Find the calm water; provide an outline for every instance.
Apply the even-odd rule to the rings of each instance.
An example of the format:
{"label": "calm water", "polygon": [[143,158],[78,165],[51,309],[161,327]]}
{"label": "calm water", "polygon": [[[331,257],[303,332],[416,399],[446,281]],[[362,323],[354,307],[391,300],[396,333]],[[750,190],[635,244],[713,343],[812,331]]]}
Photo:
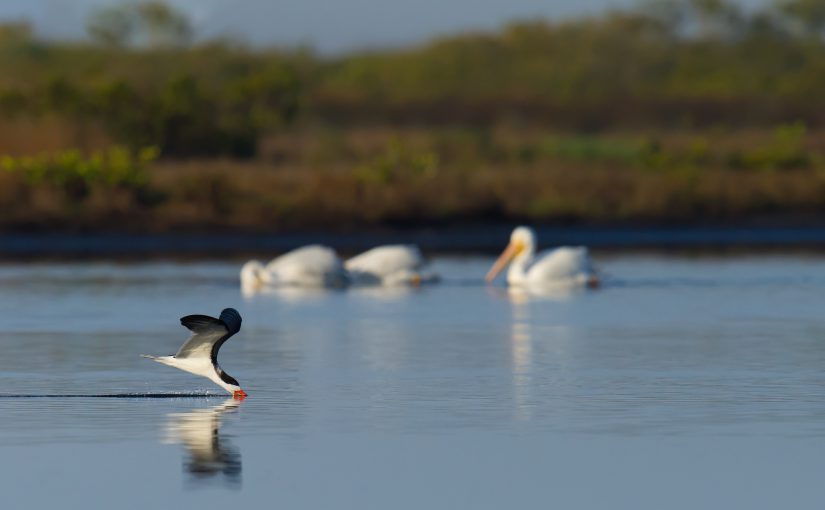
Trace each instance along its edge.
{"label": "calm water", "polygon": [[[492,258],[441,258],[434,265],[446,278],[441,285],[415,290],[287,291],[243,299],[235,282],[239,262],[120,264],[116,263],[0,264],[0,347],[0,481],[4,508],[95,507],[146,509],[159,505],[207,508],[657,508],[821,508],[825,498],[825,256],[703,257],[610,256],[594,254],[609,282],[603,290],[562,295],[523,295],[481,284]],[[236,306],[245,319],[241,332],[222,348],[221,363],[251,396],[238,405],[209,382],[138,357],[141,353],[170,354],[188,335],[177,319],[189,313],[217,314],[225,306]],[[150,398],[129,395],[165,393],[180,397]],[[82,397],[96,394],[122,395],[118,398]]]}

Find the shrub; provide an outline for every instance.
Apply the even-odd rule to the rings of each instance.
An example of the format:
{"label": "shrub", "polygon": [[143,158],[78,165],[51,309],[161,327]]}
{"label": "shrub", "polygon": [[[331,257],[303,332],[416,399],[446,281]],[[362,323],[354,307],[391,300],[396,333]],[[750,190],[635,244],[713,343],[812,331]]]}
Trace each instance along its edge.
{"label": "shrub", "polygon": [[135,153],[121,146],[115,146],[103,151],[95,152],[87,156],[76,150],[69,150],[51,154],[44,154],[28,157],[16,157],[7,156],[0,158],[0,167],[3,171],[19,175],[31,185],[52,187],[60,189],[68,196],[79,199],[85,198],[93,187],[116,188],[139,192],[147,183],[146,165],[157,159],[159,153],[156,147],[147,147]]}

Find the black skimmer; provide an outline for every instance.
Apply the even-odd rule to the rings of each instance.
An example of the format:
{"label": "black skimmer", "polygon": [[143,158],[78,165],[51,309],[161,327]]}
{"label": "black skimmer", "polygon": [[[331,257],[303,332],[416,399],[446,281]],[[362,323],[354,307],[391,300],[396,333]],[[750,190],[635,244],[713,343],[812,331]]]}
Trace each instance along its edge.
{"label": "black skimmer", "polygon": [[240,387],[238,382],[221,369],[217,360],[218,351],[225,341],[240,330],[242,320],[240,315],[234,308],[227,308],[222,311],[218,319],[203,315],[190,315],[180,318],[181,324],[193,332],[192,336],[183,344],[175,355],[167,356],[160,356],[142,355],[142,356],[196,375],[206,377],[228,391],[236,399],[243,400],[247,395]]}

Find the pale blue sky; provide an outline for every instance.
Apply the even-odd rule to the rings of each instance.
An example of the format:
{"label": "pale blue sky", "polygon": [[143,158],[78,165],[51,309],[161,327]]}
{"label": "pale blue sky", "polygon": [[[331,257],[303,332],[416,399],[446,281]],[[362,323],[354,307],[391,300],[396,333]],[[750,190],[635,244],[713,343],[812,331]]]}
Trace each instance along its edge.
{"label": "pale blue sky", "polygon": [[[324,52],[333,53],[359,48],[398,46],[419,42],[434,35],[477,29],[495,29],[510,20],[535,17],[560,18],[599,12],[606,9],[631,6],[638,3],[634,0],[169,0],[171,4],[189,13],[199,34],[206,36],[225,34],[253,44],[297,45],[308,44]],[[121,0],[1,0],[0,5],[0,19],[29,19],[40,35],[56,38],[77,38],[83,36],[86,16],[93,7],[116,3]],[[738,0],[742,4],[748,6],[763,4],[766,0]]]}

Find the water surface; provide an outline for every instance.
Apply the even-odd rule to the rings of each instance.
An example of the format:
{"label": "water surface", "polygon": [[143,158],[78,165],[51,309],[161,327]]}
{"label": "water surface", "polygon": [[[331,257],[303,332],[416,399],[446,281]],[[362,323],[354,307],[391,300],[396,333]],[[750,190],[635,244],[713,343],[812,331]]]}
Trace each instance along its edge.
{"label": "water surface", "polygon": [[[0,310],[4,311],[0,364],[0,485],[9,508],[46,508],[60,505],[129,508],[182,505],[204,507],[471,508],[556,507],[569,508],[820,508],[825,498],[825,318],[825,256],[666,257],[594,254],[609,283],[597,292],[526,294],[481,284],[492,258],[436,258],[434,267],[446,277],[442,284],[418,289],[285,290],[244,299],[236,283],[238,261],[128,264],[105,262],[0,264]],[[251,396],[238,404],[209,382],[141,358],[139,354],[171,354],[188,335],[177,319],[189,313],[217,314],[225,306],[235,306],[244,317],[243,329],[222,348],[221,364]]]}

